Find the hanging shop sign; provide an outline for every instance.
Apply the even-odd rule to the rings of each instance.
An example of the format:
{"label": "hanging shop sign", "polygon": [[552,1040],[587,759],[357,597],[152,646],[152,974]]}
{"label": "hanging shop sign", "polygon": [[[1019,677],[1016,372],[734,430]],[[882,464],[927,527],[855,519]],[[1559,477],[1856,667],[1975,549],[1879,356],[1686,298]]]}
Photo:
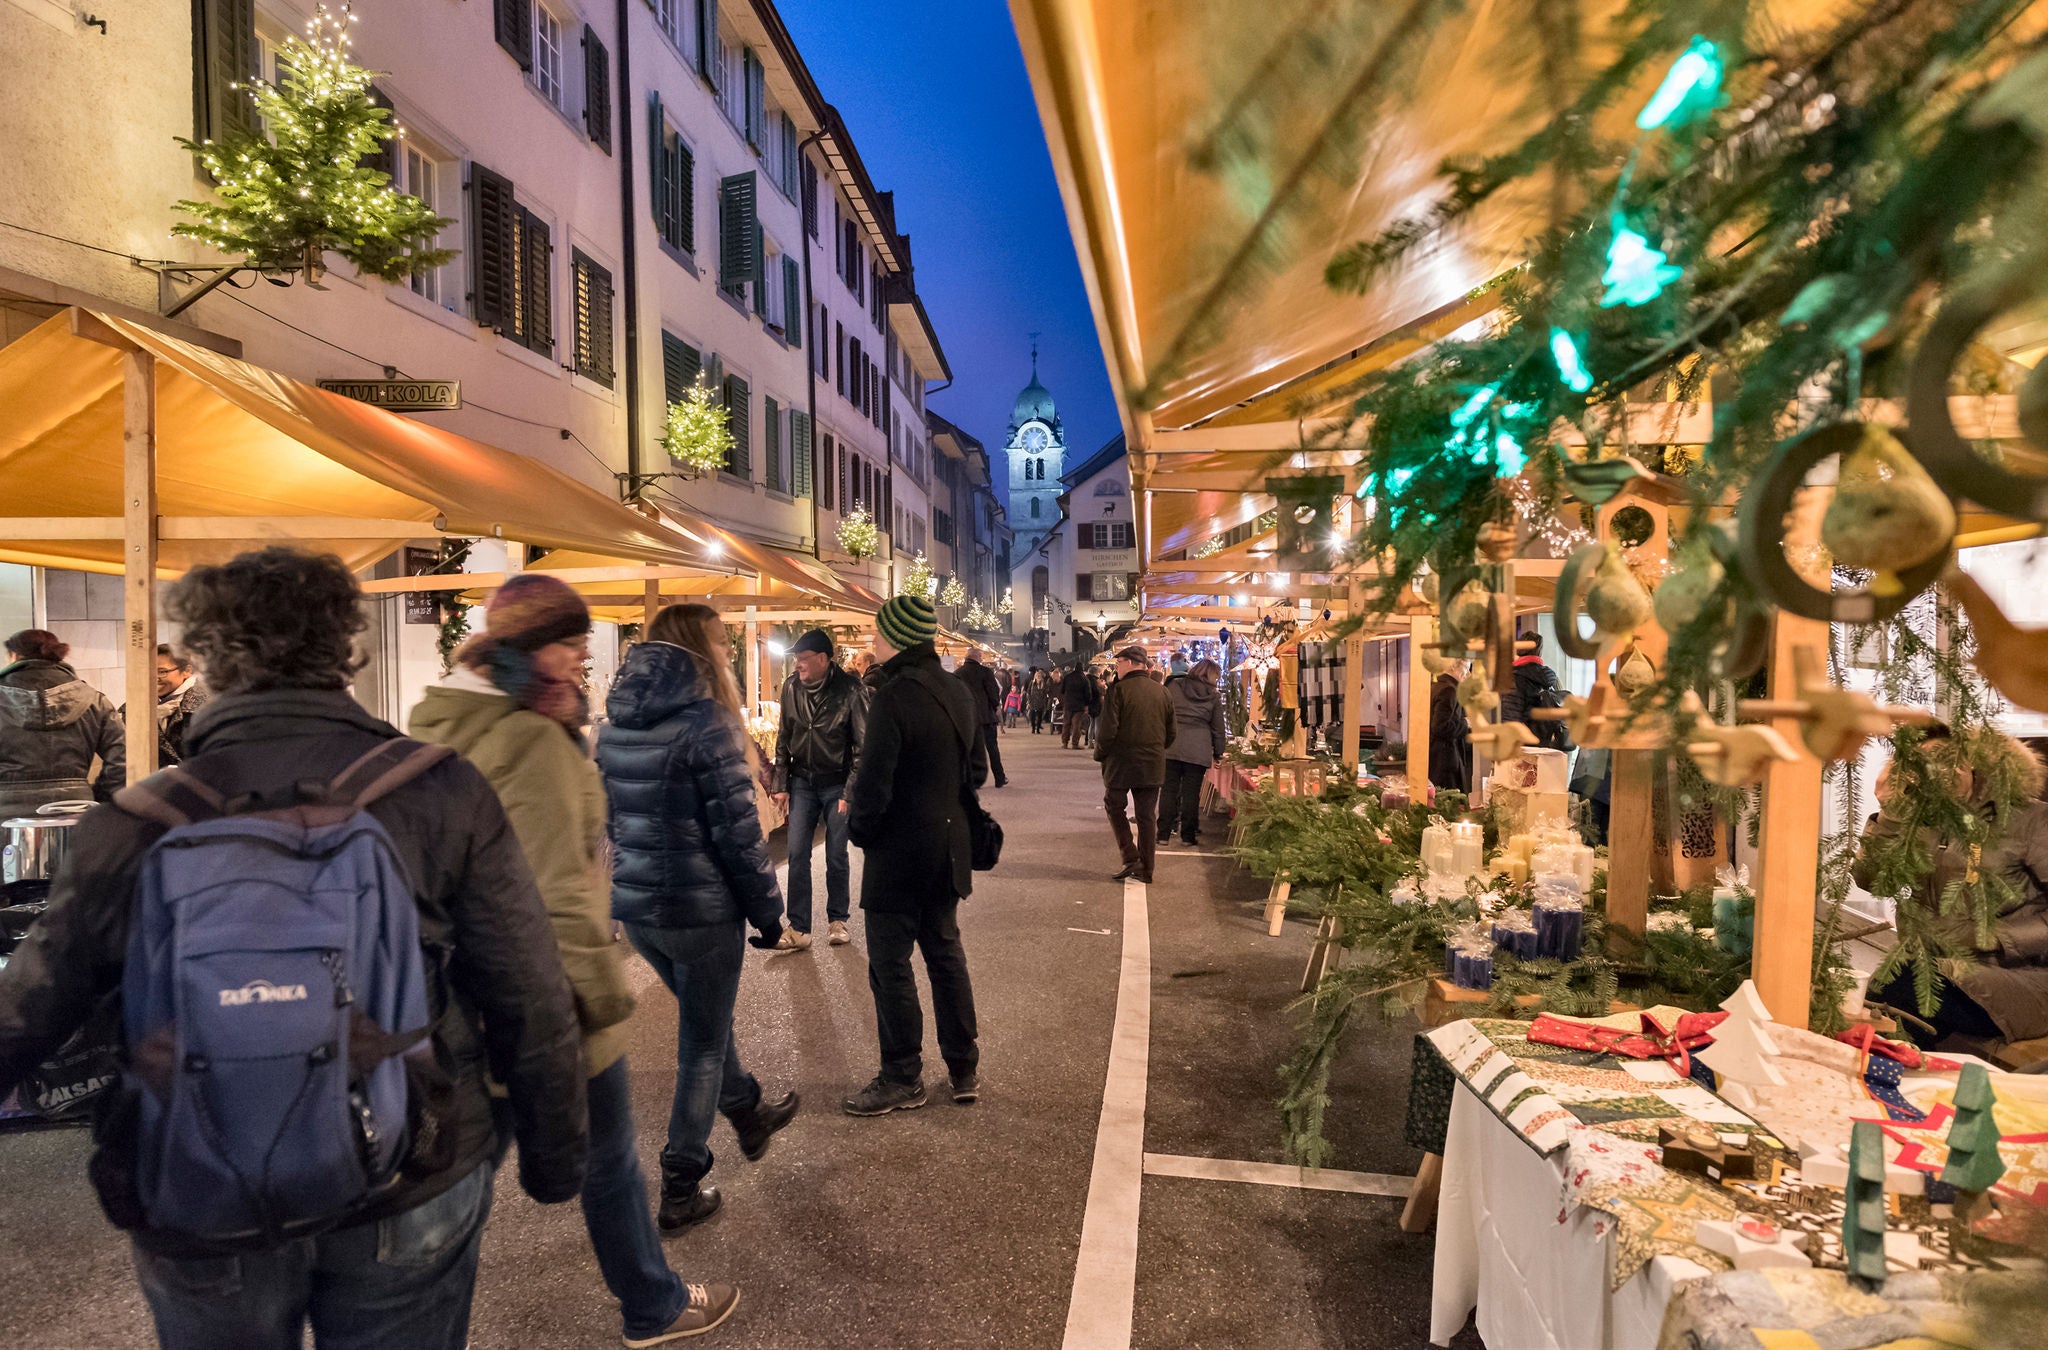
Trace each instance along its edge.
{"label": "hanging shop sign", "polygon": [[384,379],[319,380],[319,388],[392,411],[427,411],[460,409],[460,380]]}

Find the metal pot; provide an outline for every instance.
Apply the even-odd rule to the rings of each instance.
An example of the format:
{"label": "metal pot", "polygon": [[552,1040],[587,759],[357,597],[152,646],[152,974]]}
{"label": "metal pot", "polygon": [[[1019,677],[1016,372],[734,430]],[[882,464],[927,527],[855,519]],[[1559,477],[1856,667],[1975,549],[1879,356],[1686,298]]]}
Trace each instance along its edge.
{"label": "metal pot", "polygon": [[0,884],[32,880],[47,880],[53,877],[69,846],[70,830],[79,817],[75,815],[20,817],[0,821]]}

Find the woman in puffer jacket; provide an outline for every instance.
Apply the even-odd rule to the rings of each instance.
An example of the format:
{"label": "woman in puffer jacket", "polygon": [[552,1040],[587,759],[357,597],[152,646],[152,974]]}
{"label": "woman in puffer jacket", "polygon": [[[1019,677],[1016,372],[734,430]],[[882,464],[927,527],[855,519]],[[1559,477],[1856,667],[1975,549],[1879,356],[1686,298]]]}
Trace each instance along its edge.
{"label": "woman in puffer jacket", "polygon": [[[2048,801],[2041,800],[2045,765],[2025,744],[1995,733],[1971,746],[1972,765],[1943,729],[1935,729],[1924,747],[1933,770],[1954,773],[1962,796],[1980,812],[1996,813],[1987,782],[1995,776],[2020,783],[2026,799],[2003,822],[2002,839],[1973,861],[1963,843],[1924,832],[1932,869],[1910,892],[1893,899],[1932,910],[1957,959],[1944,961],[1939,1006],[1926,1021],[1932,1033],[1907,1022],[1908,1034],[1928,1045],[1951,1033],[1970,1040],[2024,1041],[2048,1036]],[[1973,868],[2005,878],[2013,894],[1993,923],[1989,946],[1981,946],[1967,914],[1940,915],[1940,900],[1951,884],[1963,879]],[[1877,841],[1895,838],[1907,829],[1903,803],[1889,782],[1889,764],[1875,784],[1880,811],[1868,821],[1851,876],[1866,889],[1878,881],[1870,848]],[[1887,986],[1870,988],[1869,998],[1920,1017],[1911,968],[1901,970]]]}
{"label": "woman in puffer jacket", "polygon": [[600,730],[597,759],[607,793],[614,855],[612,910],[632,943],[678,1000],[678,1075],[662,1166],[662,1199],[657,1218],[663,1233],[674,1234],[710,1217],[721,1205],[717,1189],[701,1184],[714,1163],[708,1141],[715,1113],[727,1115],[750,1162],[798,1109],[794,1091],[770,1101],[740,1062],[733,1037],[733,1018],[748,924],[759,932],[752,944],[773,949],[783,934],[783,904],[760,825],[750,751],[723,623],[717,611],[697,603],[662,609],[624,660],[607,700],[608,723]]}

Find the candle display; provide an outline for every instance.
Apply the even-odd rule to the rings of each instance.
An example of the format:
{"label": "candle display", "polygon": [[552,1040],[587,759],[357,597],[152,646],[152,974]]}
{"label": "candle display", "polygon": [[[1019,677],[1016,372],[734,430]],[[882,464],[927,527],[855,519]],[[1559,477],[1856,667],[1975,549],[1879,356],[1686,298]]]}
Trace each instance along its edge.
{"label": "candle display", "polygon": [[1583,941],[1584,913],[1582,900],[1566,895],[1553,894],[1537,901],[1532,910],[1538,956],[1565,961],[1575,960],[1579,956]]}
{"label": "candle display", "polygon": [[1489,925],[1474,921],[1460,926],[1452,935],[1446,949],[1446,973],[1456,987],[1480,990],[1491,989],[1494,974],[1493,957],[1494,946]]}
{"label": "candle display", "polygon": [[1497,949],[1508,951],[1524,961],[1538,957],[1538,936],[1531,917],[1527,911],[1509,910],[1494,918],[1491,937]]}
{"label": "candle display", "polygon": [[1483,828],[1478,822],[1462,821],[1449,826],[1452,849],[1450,871],[1463,876],[1476,876],[1482,873],[1484,866]]}
{"label": "candle display", "polygon": [[1716,874],[1717,885],[1713,893],[1713,914],[1716,946],[1737,956],[1749,954],[1752,946],[1754,917],[1752,904],[1745,910],[1744,899],[1748,892],[1748,873],[1746,867],[1723,867]]}

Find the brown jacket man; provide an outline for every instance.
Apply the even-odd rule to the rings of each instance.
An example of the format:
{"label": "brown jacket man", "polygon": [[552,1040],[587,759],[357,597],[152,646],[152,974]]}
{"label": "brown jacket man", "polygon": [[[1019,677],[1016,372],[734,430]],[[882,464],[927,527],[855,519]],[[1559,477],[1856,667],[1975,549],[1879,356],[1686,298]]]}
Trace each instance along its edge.
{"label": "brown jacket man", "polygon": [[[1148,662],[1142,649],[1133,645],[1117,653],[1117,678],[1106,692],[1098,725],[1095,759],[1103,765],[1106,810],[1122,856],[1123,868],[1114,878],[1151,882],[1157,841],[1157,813],[1159,793],[1165,777],[1166,750],[1176,735],[1172,698],[1160,684],[1147,677]],[[1127,797],[1138,816],[1135,841],[1126,814]]]}

